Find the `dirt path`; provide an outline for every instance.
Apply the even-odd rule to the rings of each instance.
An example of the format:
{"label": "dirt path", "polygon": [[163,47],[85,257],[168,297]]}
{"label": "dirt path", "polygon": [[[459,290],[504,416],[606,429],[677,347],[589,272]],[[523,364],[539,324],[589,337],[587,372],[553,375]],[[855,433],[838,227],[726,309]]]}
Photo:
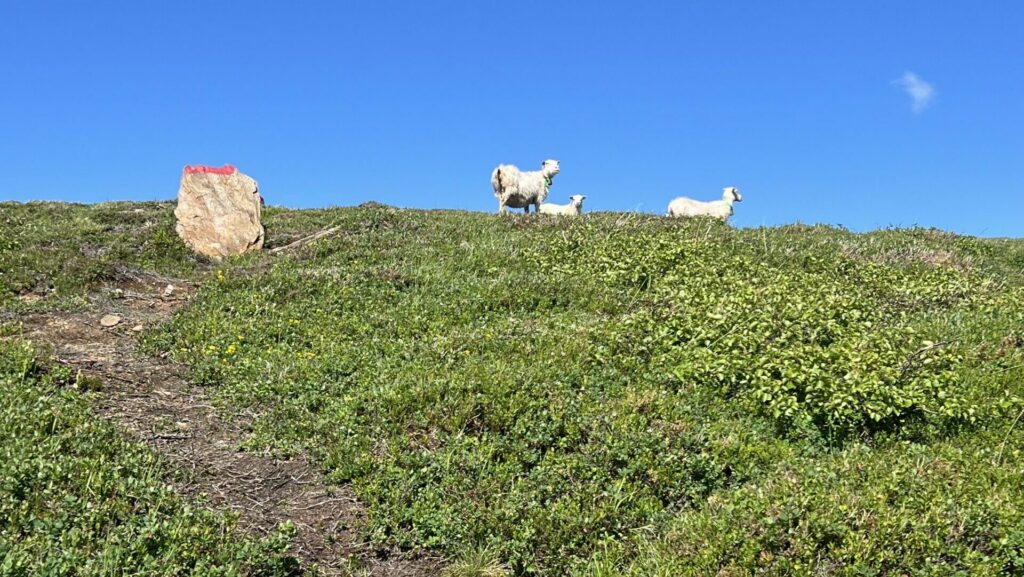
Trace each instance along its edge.
{"label": "dirt path", "polygon": [[[366,511],[348,487],[331,486],[305,459],[282,460],[241,452],[238,448],[247,436],[244,419],[220,420],[202,388],[189,385],[183,368],[165,359],[146,357],[135,350],[139,332],[161,322],[186,303],[193,289],[186,283],[176,280],[171,295],[164,294],[168,279],[137,277],[106,288],[118,292],[123,298],[101,299],[97,312],[32,315],[22,317],[26,338],[51,345],[57,361],[103,380],[98,411],[168,458],[170,463],[182,473],[173,480],[182,494],[193,498],[205,493],[214,507],[228,507],[240,514],[240,526],[256,534],[267,534],[283,522],[290,521],[298,528],[292,551],[306,564],[316,563],[324,575],[422,576],[439,574],[440,561],[374,550],[361,540],[356,530]],[[101,327],[100,318],[109,312],[123,317],[114,327]]]}

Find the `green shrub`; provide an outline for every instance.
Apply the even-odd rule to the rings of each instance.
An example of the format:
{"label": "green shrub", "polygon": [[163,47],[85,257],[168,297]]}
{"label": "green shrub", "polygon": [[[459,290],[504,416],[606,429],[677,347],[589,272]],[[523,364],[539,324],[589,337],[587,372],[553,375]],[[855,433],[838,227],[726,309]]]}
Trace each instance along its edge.
{"label": "green shrub", "polygon": [[979,407],[968,403],[957,374],[965,362],[964,346],[922,326],[923,321],[955,311],[970,312],[997,293],[997,287],[987,279],[944,268],[911,269],[865,262],[836,254],[827,259],[811,254],[784,264],[765,262],[762,255],[741,245],[726,251],[717,243],[698,239],[678,239],[665,231],[646,231],[636,234],[599,236],[586,227],[573,231],[584,238],[555,237],[550,250],[539,255],[556,272],[571,266],[572,274],[596,277],[625,291],[640,291],[644,305],[608,324],[608,343],[596,351],[598,361],[622,364],[622,370],[657,367],[676,376],[679,386],[694,384],[759,401],[767,413],[787,427],[814,427],[831,440],[868,430],[890,427],[910,418],[927,417],[939,424],[973,421]]}

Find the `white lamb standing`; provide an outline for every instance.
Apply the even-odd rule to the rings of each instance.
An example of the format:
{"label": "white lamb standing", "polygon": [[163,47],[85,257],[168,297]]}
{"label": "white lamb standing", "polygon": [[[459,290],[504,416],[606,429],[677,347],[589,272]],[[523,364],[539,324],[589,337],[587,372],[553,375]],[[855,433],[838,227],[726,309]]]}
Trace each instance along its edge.
{"label": "white lamb standing", "polygon": [[585,195],[571,195],[569,205],[561,205],[549,203],[540,204],[539,212],[543,214],[558,215],[580,215],[582,212],[582,204],[586,197]]}
{"label": "white lamb standing", "polygon": [[738,189],[734,187],[725,187],[723,191],[723,200],[706,202],[698,201],[684,197],[677,197],[668,204],[668,216],[677,217],[710,216],[724,220],[733,215],[733,202],[742,202],[742,197]]}
{"label": "white lamb standing", "polygon": [[559,161],[550,159],[543,161],[541,171],[520,171],[515,165],[500,165],[493,171],[491,180],[495,195],[499,202],[499,214],[505,214],[506,207],[517,208],[523,208],[528,215],[530,204],[535,205],[538,211],[542,202],[546,199],[554,177],[560,170]]}

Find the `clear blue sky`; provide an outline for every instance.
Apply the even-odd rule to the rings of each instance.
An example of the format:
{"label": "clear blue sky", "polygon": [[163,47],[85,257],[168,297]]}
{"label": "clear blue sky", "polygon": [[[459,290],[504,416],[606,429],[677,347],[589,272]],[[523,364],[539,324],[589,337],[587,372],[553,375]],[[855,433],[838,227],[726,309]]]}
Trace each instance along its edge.
{"label": "clear blue sky", "polygon": [[1024,2],[935,1],[455,2],[63,2],[0,0],[0,200],[55,199],[86,202],[121,199],[166,199],[175,196],[183,164],[233,164],[258,180],[268,203],[299,207],[357,204],[369,200],[410,207],[496,210],[488,176],[500,161],[535,170],[546,157],[562,161],[550,200],[564,203],[570,194],[587,194],[587,210],[637,210],[662,213],[672,196],[718,199],[722,186],[738,186],[745,196],[732,221],[740,227],[793,222],[842,224],[856,230],[916,224],[987,236],[1024,236]]}

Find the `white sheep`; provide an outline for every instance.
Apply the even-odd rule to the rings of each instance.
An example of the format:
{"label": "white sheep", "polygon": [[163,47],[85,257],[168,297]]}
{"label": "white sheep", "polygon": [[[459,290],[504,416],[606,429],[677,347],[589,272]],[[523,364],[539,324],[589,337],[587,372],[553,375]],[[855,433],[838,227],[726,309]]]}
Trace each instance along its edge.
{"label": "white sheep", "polygon": [[738,189],[734,187],[725,187],[723,191],[723,200],[706,202],[698,201],[684,197],[677,197],[668,204],[668,216],[677,217],[710,216],[724,220],[729,218],[733,213],[733,203],[743,201]]}
{"label": "white sheep", "polygon": [[539,212],[543,214],[560,215],[580,215],[582,212],[582,204],[586,197],[585,195],[571,195],[569,205],[561,205],[549,203],[540,204]]}
{"label": "white sheep", "polygon": [[554,177],[560,170],[559,161],[550,159],[543,161],[541,170],[524,172],[512,165],[500,165],[493,171],[491,180],[495,196],[499,201],[499,214],[505,214],[506,207],[517,208],[524,208],[527,215],[531,204],[535,205],[538,211],[542,202],[546,199]]}

